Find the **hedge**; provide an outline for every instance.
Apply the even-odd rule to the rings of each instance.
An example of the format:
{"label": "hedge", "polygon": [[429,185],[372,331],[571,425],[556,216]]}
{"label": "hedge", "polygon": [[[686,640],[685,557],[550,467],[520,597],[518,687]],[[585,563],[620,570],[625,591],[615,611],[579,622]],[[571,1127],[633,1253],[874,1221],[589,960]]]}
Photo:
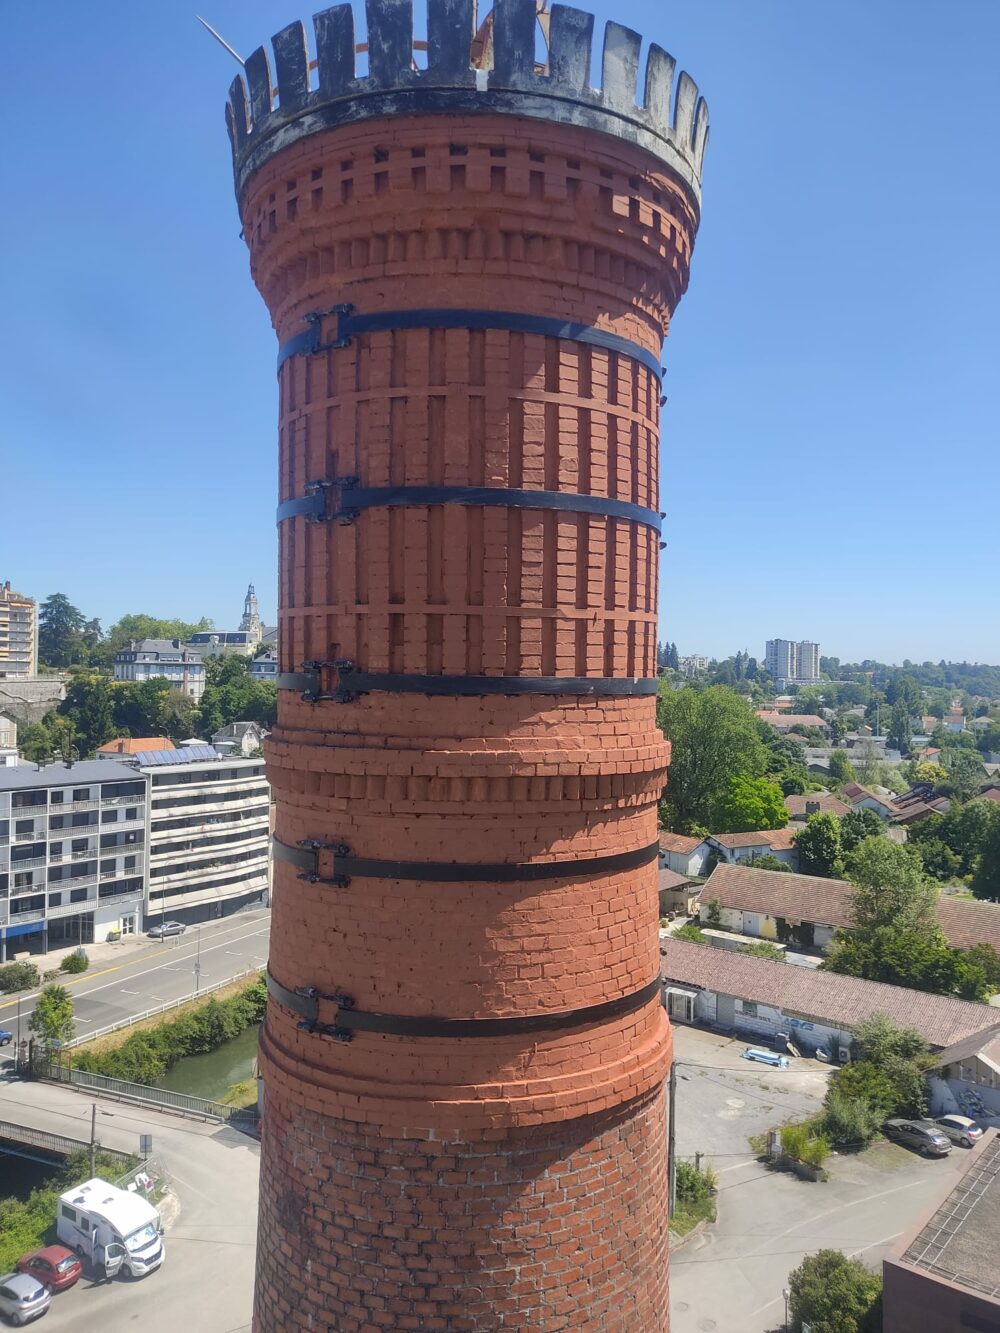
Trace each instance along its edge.
{"label": "hedge", "polygon": [[203,1006],[151,1028],[135,1032],[114,1049],[89,1052],[84,1048],[74,1054],[73,1064],[78,1069],[118,1079],[153,1086],[184,1056],[210,1053],[263,1020],[266,1003],[266,985],[262,974],[236,994],[224,1000],[209,999]]}

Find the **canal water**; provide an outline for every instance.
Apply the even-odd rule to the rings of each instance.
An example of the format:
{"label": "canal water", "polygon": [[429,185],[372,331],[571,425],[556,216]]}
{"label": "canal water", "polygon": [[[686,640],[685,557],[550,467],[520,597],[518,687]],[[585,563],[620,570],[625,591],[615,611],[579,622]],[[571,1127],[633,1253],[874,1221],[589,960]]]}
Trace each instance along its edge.
{"label": "canal water", "polygon": [[220,1099],[232,1085],[252,1077],[257,1050],[259,1029],[256,1025],[211,1053],[185,1057],[163,1076],[157,1086],[172,1091],[212,1100]]}

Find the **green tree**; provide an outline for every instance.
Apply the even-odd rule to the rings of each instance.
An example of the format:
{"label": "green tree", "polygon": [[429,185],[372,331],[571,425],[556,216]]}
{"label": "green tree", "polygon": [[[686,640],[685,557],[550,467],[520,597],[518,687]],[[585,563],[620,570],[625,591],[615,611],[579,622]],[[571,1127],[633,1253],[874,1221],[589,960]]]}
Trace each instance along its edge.
{"label": "green tree", "polygon": [[828,950],[822,969],[940,995],[961,993],[971,998],[982,998],[984,989],[981,976],[977,977],[971,972],[960,951],[950,948],[938,927],[899,930],[884,925],[877,927],[838,933]]}
{"label": "green tree", "polygon": [[857,808],[847,812],[840,820],[840,834],[841,846],[845,855],[852,853],[862,842],[871,837],[881,837],[883,833],[883,825],[875,811],[867,808]]}
{"label": "green tree", "polygon": [[114,692],[114,722],[120,731],[132,737],[151,737],[161,734],[163,705],[165,698],[173,691],[170,683],[165,677],[157,677],[134,683],[125,683],[116,686]]}
{"label": "green tree", "polygon": [[72,1039],[75,1029],[73,1000],[65,987],[55,984],[51,984],[44,987],[36,1000],[34,1009],[29,1019],[29,1029],[36,1037],[47,1045]]}
{"label": "green tree", "polygon": [[892,706],[888,735],[889,745],[905,754],[909,752],[912,741],[912,730],[910,709],[904,699],[900,698]]}
{"label": "green tree", "polygon": [[838,876],[842,872],[840,826],[836,817],[829,813],[820,813],[812,816],[794,839],[798,854],[800,873],[825,877]]}
{"label": "green tree", "polygon": [[936,928],[937,887],[926,878],[918,851],[881,837],[868,838],[858,846],[848,860],[847,877],[854,884],[853,907],[855,926],[861,930],[888,927],[895,931],[931,931]]}
{"label": "green tree", "polygon": [[985,779],[985,772],[981,758],[975,750],[964,748],[950,747],[942,750],[940,761],[948,775],[945,791],[963,801],[968,801],[977,795]]}
{"label": "green tree", "polygon": [[761,777],[768,771],[769,761],[754,714],[743,700],[727,687],[713,686],[700,691],[689,687],[678,691],[661,690],[658,706],[658,724],[673,744],[668,788],[664,792],[663,814],[669,827],[684,832],[694,824],[709,825],[715,803],[725,794],[731,777]]}
{"label": "green tree", "polygon": [[770,853],[752,855],[747,859],[746,864],[758,869],[768,870],[780,873],[792,871],[792,866]]}
{"label": "green tree", "polygon": [[912,675],[897,675],[892,677],[887,687],[886,696],[888,703],[894,706],[898,703],[903,704],[909,717],[919,714],[921,708],[922,692],[918,683]]}
{"label": "green tree", "polygon": [[81,757],[91,756],[97,747],[115,736],[114,705],[113,687],[105,676],[76,676],[67,688],[66,697],[59,706],[58,713],[72,723]]}
{"label": "green tree", "polygon": [[159,731],[175,742],[200,735],[200,708],[197,702],[178,690],[171,690],[169,694],[162,696],[159,711]]}
{"label": "green tree", "polygon": [[982,847],[977,867],[972,882],[972,890],[977,898],[1000,902],[1000,820],[996,820]]}
{"label": "green tree", "polygon": [[200,706],[199,733],[208,741],[217,730],[235,721],[256,721],[267,729],[273,727],[276,717],[276,688],[271,682],[256,681],[249,675],[249,663],[243,656],[234,654],[206,659],[206,684]]}
{"label": "green tree", "polygon": [[723,792],[715,801],[712,813],[712,827],[714,832],[725,833],[747,832],[785,827],[789,819],[781,789],[778,785],[762,777],[732,776]]}
{"label": "green tree", "polygon": [[882,1277],[868,1269],[858,1259],[850,1259],[839,1250],[825,1249],[807,1257],[789,1276],[789,1307],[796,1330],[807,1323],[812,1333],[879,1333],[882,1326]]}
{"label": "green tree", "polygon": [[857,775],[850,761],[846,750],[840,749],[834,749],[830,755],[829,764],[829,772],[830,778],[836,785],[844,785],[857,781]]}
{"label": "green tree", "polygon": [[38,642],[40,662],[50,667],[61,668],[69,666],[80,659],[82,642],[80,633],[85,621],[82,614],[63,593],[55,593],[46,598],[40,606],[38,616]]}

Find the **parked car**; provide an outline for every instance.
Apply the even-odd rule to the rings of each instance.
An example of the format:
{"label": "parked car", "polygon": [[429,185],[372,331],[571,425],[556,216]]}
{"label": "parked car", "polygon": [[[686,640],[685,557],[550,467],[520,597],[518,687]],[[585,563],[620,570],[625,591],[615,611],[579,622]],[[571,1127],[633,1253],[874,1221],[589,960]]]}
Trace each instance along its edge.
{"label": "parked car", "polygon": [[951,1141],[933,1121],[894,1118],[884,1122],[883,1131],[887,1138],[917,1150],[924,1156],[945,1156],[951,1151]]}
{"label": "parked car", "polygon": [[14,1034],[9,1030],[0,1028],[0,1047],[10,1044],[13,1040]]}
{"label": "parked car", "polygon": [[170,936],[183,934],[186,930],[186,924],[175,921],[167,921],[160,924],[154,925],[146,932],[148,937],[153,938],[163,938]]}
{"label": "parked car", "polygon": [[67,1289],[76,1283],[82,1274],[82,1264],[75,1254],[63,1246],[53,1245],[32,1252],[23,1256],[17,1262],[18,1271],[34,1277],[52,1292],[59,1292]]}
{"label": "parked car", "polygon": [[0,1314],[4,1315],[14,1327],[19,1327],[43,1315],[48,1310],[51,1300],[51,1292],[35,1278],[26,1274],[12,1273],[0,1278]]}
{"label": "parked car", "polygon": [[966,1148],[971,1148],[983,1135],[983,1130],[970,1118],[956,1114],[938,1117],[933,1124],[952,1142]]}

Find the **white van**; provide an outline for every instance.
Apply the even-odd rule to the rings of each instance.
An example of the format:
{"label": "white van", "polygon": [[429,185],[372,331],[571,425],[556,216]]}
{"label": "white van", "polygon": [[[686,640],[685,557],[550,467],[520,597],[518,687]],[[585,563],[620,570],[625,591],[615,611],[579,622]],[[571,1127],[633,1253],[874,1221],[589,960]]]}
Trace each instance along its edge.
{"label": "white van", "polygon": [[94,1178],[62,1194],[58,1203],[57,1234],[59,1241],[96,1265],[103,1265],[109,1278],[123,1270],[136,1277],[152,1272],[162,1264],[165,1254],[158,1211],[146,1199],[135,1193],[120,1189],[98,1178]]}

